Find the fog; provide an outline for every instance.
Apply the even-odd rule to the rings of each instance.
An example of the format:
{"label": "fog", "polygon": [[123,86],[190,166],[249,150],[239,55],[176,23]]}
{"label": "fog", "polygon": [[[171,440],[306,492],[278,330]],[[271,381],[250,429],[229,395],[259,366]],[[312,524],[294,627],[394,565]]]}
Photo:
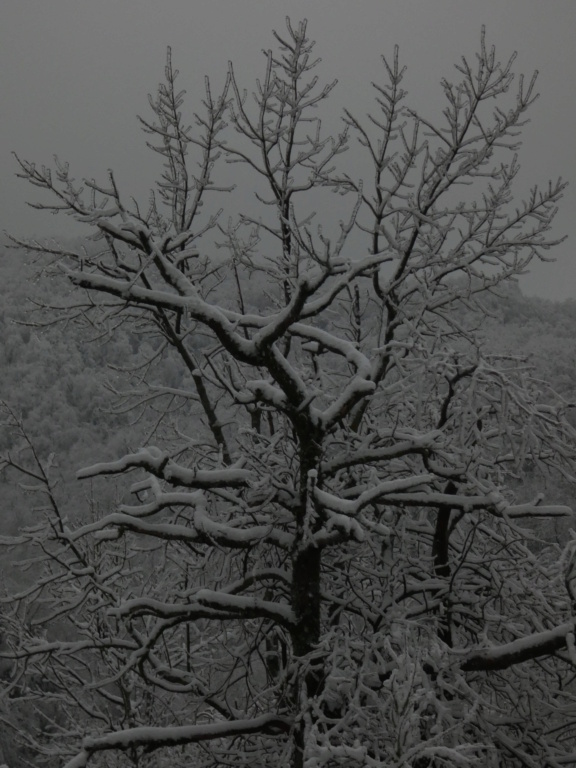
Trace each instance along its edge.
{"label": "fog", "polygon": [[[575,0],[481,0],[357,0],[195,0],[99,0],[91,3],[74,0],[5,0],[0,11],[1,122],[0,171],[1,228],[22,236],[77,233],[68,220],[31,210],[25,202],[46,200],[39,192],[14,177],[17,167],[11,151],[40,164],[51,164],[54,154],[69,162],[77,178],[88,177],[104,180],[107,169],[112,167],[124,192],[145,201],[160,164],[147,150],[135,115],[148,116],[147,96],[162,78],[167,45],[171,45],[181,88],[186,88],[190,113],[203,95],[204,75],[209,75],[215,91],[223,84],[228,60],[233,60],[239,80],[249,91],[263,72],[263,49],[273,46],[272,28],[282,32],[287,14],[294,22],[307,17],[309,36],[317,41],[317,54],[323,59],[319,75],[325,80],[339,79],[324,124],[340,131],[339,115],[345,106],[361,114],[372,108],[371,82],[382,75],[381,54],[392,56],[395,43],[399,44],[401,62],[408,67],[405,83],[411,105],[431,116],[439,112],[440,77],[450,76],[461,55],[472,57],[479,44],[481,25],[486,24],[488,44],[494,44],[501,60],[518,50],[515,72],[539,70],[538,89],[541,95],[531,110],[531,123],[524,128],[518,193],[561,176],[572,182],[576,176],[574,137],[576,133],[576,47],[572,41],[576,26]],[[557,262],[537,266],[520,282],[523,292],[561,300],[576,296],[576,260],[572,257],[576,227],[576,191],[573,183],[564,196],[553,233],[569,238],[553,252]]]}

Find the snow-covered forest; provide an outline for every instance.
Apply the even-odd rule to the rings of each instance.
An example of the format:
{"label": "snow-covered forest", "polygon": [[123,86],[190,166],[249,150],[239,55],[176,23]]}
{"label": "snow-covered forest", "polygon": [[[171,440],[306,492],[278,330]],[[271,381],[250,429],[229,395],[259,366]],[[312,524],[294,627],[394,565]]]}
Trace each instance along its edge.
{"label": "snow-covered forest", "polygon": [[[520,132],[536,93],[534,79],[513,78],[513,60],[499,59],[483,39],[438,89],[445,106],[440,122],[431,122],[404,93],[399,55],[384,61],[368,117],[345,112],[342,124],[330,128],[318,119],[333,91],[302,22],[276,34],[256,86],[238,82],[233,68],[221,93],[207,86],[204,104],[188,105],[169,52],[164,79],[139,122],[163,166],[157,188],[146,204],[136,202],[113,178],[79,181],[63,161],[51,170],[20,157],[19,171],[33,186],[34,203],[71,215],[86,226],[86,239],[41,242],[13,232],[1,257],[2,538],[0,757],[8,765],[164,768],[182,766],[436,768],[441,766],[560,767],[576,763],[574,495],[576,302],[554,303],[523,296],[513,280],[562,240],[551,228],[564,185],[553,181],[538,189],[516,189]],[[352,146],[361,148],[368,171],[360,178],[346,160]]]}

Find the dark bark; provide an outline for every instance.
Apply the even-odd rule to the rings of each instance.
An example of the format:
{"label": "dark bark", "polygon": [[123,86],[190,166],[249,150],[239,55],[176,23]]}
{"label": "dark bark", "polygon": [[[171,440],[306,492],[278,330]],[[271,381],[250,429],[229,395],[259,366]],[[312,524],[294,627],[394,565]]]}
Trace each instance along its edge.
{"label": "dark bark", "polygon": [[[438,509],[432,547],[432,553],[435,575],[446,580],[450,579],[451,571],[449,560],[449,547],[451,508],[447,505],[440,505]],[[439,619],[438,635],[449,647],[453,647],[453,642],[451,626],[451,615],[449,602],[444,598],[443,605],[443,614]],[[445,490],[445,494],[454,495],[458,490],[453,482],[449,482]]]}

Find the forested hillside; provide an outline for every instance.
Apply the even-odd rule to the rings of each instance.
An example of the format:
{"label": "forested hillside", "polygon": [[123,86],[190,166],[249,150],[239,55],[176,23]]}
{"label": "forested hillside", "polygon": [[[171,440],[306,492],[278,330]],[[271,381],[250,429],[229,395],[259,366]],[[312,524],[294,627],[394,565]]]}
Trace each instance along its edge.
{"label": "forested hillside", "polygon": [[[42,457],[54,454],[68,481],[72,483],[73,472],[85,463],[118,456],[132,446],[136,446],[154,419],[153,411],[148,413],[145,405],[131,412],[122,407],[122,391],[137,385],[140,364],[154,355],[149,339],[123,323],[105,332],[87,329],[85,324],[70,322],[67,316],[58,322],[58,314],[48,308],[66,305],[70,292],[64,280],[59,279],[22,253],[3,247],[0,262],[0,361],[0,398],[22,422]],[[541,379],[543,396],[549,387],[565,399],[569,419],[572,404],[576,404],[576,300],[557,302],[525,296],[514,282],[489,295],[483,296],[484,314],[462,304],[455,313],[469,326],[477,325],[487,350],[525,363]],[[177,390],[186,372],[176,359],[165,358],[156,371],[158,383]],[[27,511],[26,506],[5,508],[3,524],[11,529],[13,518],[21,522]],[[0,451],[9,448],[11,438],[8,429],[0,433]]]}
{"label": "forested hillside", "polygon": [[[161,359],[155,373],[157,386],[177,389],[184,373],[172,361],[165,358],[156,341],[156,348],[150,347],[150,340],[126,324],[113,326],[103,331],[61,317],[57,308],[69,303],[69,289],[65,281],[14,250],[3,248],[0,260],[0,401],[4,404],[3,419],[4,427],[0,433],[0,451],[10,450],[18,440],[14,432],[14,420],[20,420],[41,459],[54,461],[63,479],[59,489],[63,496],[80,503],[78,484],[73,477],[79,468],[94,461],[115,458],[138,446],[154,428],[154,408],[145,397],[141,407],[124,408],[123,391],[138,387],[141,364],[156,356]],[[8,472],[2,477],[3,487],[2,531],[4,535],[33,520],[35,513],[14,482],[14,475]],[[102,503],[100,488],[97,495]]]}
{"label": "forested hillside", "polygon": [[[76,470],[94,461],[115,458],[138,445],[154,424],[154,404],[143,401],[141,409],[125,410],[121,393],[138,386],[139,366],[154,354],[148,338],[121,324],[103,334],[67,319],[57,322],[58,314],[48,308],[66,305],[69,295],[66,283],[41,267],[40,263],[4,246],[0,260],[0,399],[13,413],[5,419],[11,424],[14,416],[20,419],[40,456],[45,460],[52,454],[64,478],[62,493],[77,500],[79,482],[74,479]],[[466,325],[478,325],[486,349],[495,354],[508,355],[516,361],[523,360],[541,380],[544,401],[549,387],[565,399],[568,419],[573,405],[576,422],[576,300],[557,302],[524,296],[515,283],[511,283],[482,298],[486,311],[482,316],[476,309],[461,305],[456,312]],[[13,475],[4,473],[2,523],[4,535],[33,520],[34,512],[19,491]],[[186,372],[177,360],[165,359],[156,372],[158,383],[176,391]],[[0,434],[0,451],[9,449],[14,438],[13,430],[4,428]],[[570,493],[569,486],[563,487],[563,493]]]}
{"label": "forested hillside", "polygon": [[498,296],[486,297],[485,302],[488,314],[484,322],[486,343],[499,352],[524,357],[545,382],[566,398],[567,404],[576,403],[576,300],[554,302],[536,297],[525,297],[514,283]]}
{"label": "forested hillside", "polygon": [[[486,315],[480,319],[485,347],[498,354],[509,355],[512,361],[521,361],[534,375],[542,403],[550,402],[552,391],[561,396],[560,405],[554,406],[563,409],[563,414],[572,426],[576,426],[576,300],[554,302],[536,297],[525,297],[516,284],[510,284],[497,295],[485,297]],[[572,477],[549,473],[527,461],[518,477],[515,490],[519,498],[527,499],[544,490],[547,498],[570,505],[576,510],[576,487]],[[563,544],[569,539],[569,529],[576,527],[576,517],[570,519],[533,523],[535,535],[545,541],[553,541]]]}
{"label": "forested hillside", "polygon": [[[124,450],[130,437],[126,431],[128,420],[123,414],[111,414],[112,400],[106,383],[115,380],[115,373],[108,368],[108,363],[129,361],[134,357],[127,334],[120,330],[112,337],[98,339],[90,344],[86,332],[70,323],[66,328],[53,323],[41,309],[40,304],[56,305],[66,299],[63,284],[41,274],[37,265],[29,263],[14,251],[4,250],[0,262],[1,339],[0,346],[0,398],[5,405],[2,423],[12,425],[15,418],[21,420],[40,457],[46,461],[50,455],[62,471],[62,493],[74,497],[73,474],[78,465],[96,456],[115,455]],[[34,518],[34,512],[12,483],[13,475],[4,476],[2,520],[3,533],[13,532],[16,526],[30,523]],[[0,445],[3,453],[19,442],[12,429],[5,426],[0,434]]]}

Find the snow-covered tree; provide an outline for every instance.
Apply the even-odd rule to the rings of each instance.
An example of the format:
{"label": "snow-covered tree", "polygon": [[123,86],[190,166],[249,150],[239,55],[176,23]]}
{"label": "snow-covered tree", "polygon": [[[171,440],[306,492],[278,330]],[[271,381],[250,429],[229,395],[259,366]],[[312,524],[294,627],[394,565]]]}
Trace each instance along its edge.
{"label": "snow-covered tree", "polygon": [[[79,479],[131,474],[131,497],[89,519],[62,511],[52,463],[36,453],[17,418],[8,419],[24,441],[3,462],[28,474],[45,499],[37,525],[20,533],[34,576],[4,604],[5,655],[14,660],[12,695],[43,701],[34,749],[68,766],[370,766],[560,766],[576,760],[574,692],[574,541],[561,552],[534,542],[530,519],[568,517],[571,509],[522,496],[521,474],[528,465],[545,477],[573,477],[574,433],[563,418],[564,405],[519,359],[482,347],[482,298],[523,272],[557,242],[549,234],[563,183],[532,189],[523,203],[514,202],[519,130],[535,97],[534,80],[520,81],[510,102],[513,58],[502,65],[483,39],[475,61],[461,59],[454,82],[441,82],[444,110],[432,121],[408,106],[398,54],[383,60],[383,83],[374,85],[375,107],[363,120],[346,111],[341,134],[327,135],[318,113],[336,84],[320,85],[306,23],[288,24],[251,98],[240,88],[233,67],[219,97],[207,85],[203,109],[188,127],[170,56],[148,120],[140,119],[152,150],[161,156],[165,169],[146,209],[121,193],[111,172],[106,183],[75,180],[65,163],[52,170],[20,159],[20,175],[53,197],[37,206],[67,213],[86,225],[93,240],[85,250],[14,239],[58,268],[76,289],[62,317],[87,323],[102,337],[124,322],[149,351],[132,369],[133,386],[117,391],[121,407],[150,420],[150,439],[126,455],[79,470]],[[227,187],[231,168],[243,195]]]}

